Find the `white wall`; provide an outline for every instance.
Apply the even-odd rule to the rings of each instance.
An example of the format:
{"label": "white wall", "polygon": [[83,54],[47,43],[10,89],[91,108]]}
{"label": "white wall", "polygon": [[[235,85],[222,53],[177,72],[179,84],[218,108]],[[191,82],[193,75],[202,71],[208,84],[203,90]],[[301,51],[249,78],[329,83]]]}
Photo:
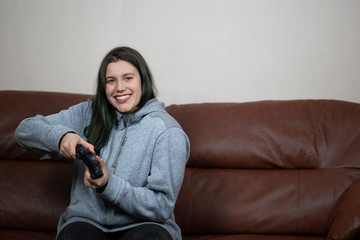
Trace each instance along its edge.
{"label": "white wall", "polygon": [[94,93],[95,78],[101,59],[111,48],[121,45],[131,46],[139,50],[147,60],[153,72],[159,91],[159,98],[168,104],[198,102],[237,102],[270,99],[291,99],[328,98],[360,102],[360,0],[196,0],[108,0],[104,1],[98,0],[0,0],[0,89],[33,90],[87,93]]}

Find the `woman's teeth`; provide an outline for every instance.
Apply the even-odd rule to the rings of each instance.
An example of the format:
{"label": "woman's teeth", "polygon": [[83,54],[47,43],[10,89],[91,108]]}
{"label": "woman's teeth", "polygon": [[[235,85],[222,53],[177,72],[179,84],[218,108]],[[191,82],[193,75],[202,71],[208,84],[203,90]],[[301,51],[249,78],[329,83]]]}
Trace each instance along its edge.
{"label": "woman's teeth", "polygon": [[120,100],[124,100],[130,96],[128,95],[124,95],[122,96],[117,96],[116,99]]}

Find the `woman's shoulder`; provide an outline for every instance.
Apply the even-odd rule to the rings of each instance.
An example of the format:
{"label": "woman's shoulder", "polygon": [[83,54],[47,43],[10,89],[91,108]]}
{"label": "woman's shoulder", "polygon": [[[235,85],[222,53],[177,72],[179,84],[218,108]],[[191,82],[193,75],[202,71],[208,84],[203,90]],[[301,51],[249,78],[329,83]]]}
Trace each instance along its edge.
{"label": "woman's shoulder", "polygon": [[78,111],[87,112],[91,112],[92,110],[93,100],[89,99],[84,101],[83,101],[74,105],[69,108],[69,110]]}
{"label": "woman's shoulder", "polygon": [[91,100],[85,100],[85,101],[78,103],[70,107],[66,110],[59,112],[64,112],[64,114],[67,113],[75,117],[76,115],[77,117],[75,118],[82,118],[83,120],[88,119],[90,119],[92,115],[92,105],[93,101]]}
{"label": "woman's shoulder", "polygon": [[153,126],[158,124],[164,126],[166,130],[167,129],[175,127],[181,129],[181,127],[179,123],[165,110],[165,104],[157,99],[156,98],[149,100],[143,108],[139,111],[139,115],[146,115],[145,120],[146,118],[148,122],[149,120]]}
{"label": "woman's shoulder", "polygon": [[165,111],[155,111],[148,114],[148,115],[150,118],[157,119],[165,124],[166,128],[170,128],[174,127],[181,128],[180,124],[169,114]]}

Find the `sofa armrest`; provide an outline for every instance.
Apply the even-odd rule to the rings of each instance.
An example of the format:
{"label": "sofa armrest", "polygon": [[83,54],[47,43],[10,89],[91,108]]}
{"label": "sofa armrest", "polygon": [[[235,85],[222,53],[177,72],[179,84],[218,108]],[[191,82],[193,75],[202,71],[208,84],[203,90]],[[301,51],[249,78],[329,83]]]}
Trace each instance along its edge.
{"label": "sofa armrest", "polygon": [[339,199],[334,209],[331,220],[330,225],[329,231],[326,240],[351,240],[360,239],[360,179],[358,179],[345,191]]}

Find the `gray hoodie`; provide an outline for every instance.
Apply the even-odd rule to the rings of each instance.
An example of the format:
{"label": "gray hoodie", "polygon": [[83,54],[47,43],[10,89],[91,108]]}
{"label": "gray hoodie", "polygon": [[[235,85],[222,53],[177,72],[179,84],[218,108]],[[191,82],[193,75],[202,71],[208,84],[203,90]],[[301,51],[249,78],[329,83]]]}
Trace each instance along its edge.
{"label": "gray hoodie", "polygon": [[[74,172],[70,204],[60,218],[58,226],[58,233],[69,223],[77,221],[83,221],[94,225],[106,232],[118,231],[147,223],[157,224],[167,229],[174,239],[181,239],[181,232],[175,221],[173,210],[184,176],[185,166],[189,156],[190,146],[188,138],[177,122],[164,109],[164,104],[153,98],[144,105],[141,109],[133,114],[123,115],[118,111],[116,124],[111,133],[108,143],[102,148],[100,155],[107,165],[110,176],[107,186],[101,194],[84,186],[83,178],[86,167],[82,161],[74,161]],[[84,133],[84,128],[89,125],[92,113],[91,106],[93,101],[89,100],[52,115],[44,116],[39,115],[22,121],[15,132],[15,140],[22,146],[36,154],[42,159],[52,157],[59,157],[59,142],[62,136],[69,131],[73,131],[86,140]]]}

